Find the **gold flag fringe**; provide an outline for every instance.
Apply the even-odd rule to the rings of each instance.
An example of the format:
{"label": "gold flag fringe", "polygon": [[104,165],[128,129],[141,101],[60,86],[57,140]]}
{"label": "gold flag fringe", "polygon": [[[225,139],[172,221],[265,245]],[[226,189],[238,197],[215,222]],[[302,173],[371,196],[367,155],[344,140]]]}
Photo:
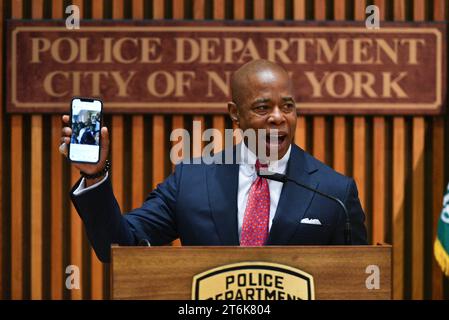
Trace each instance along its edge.
{"label": "gold flag fringe", "polygon": [[449,254],[443,247],[439,239],[436,239],[434,243],[434,255],[444,274],[449,277]]}

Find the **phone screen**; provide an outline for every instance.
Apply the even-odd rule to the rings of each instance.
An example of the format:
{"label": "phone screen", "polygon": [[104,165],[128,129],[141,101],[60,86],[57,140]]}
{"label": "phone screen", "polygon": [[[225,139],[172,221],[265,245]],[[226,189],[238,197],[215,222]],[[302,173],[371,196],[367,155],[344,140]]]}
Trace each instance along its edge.
{"label": "phone screen", "polygon": [[99,161],[100,153],[100,135],[101,123],[102,101],[94,99],[74,98],[71,105],[71,123],[72,133],[69,151],[69,160],[77,162],[96,163]]}

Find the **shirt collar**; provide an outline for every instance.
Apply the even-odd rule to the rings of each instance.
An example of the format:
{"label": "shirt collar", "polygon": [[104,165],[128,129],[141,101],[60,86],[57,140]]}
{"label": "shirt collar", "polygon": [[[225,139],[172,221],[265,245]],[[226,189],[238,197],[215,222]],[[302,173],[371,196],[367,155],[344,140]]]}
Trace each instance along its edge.
{"label": "shirt collar", "polygon": [[[248,176],[251,176],[255,174],[255,165],[257,158],[255,154],[247,147],[243,141],[240,144],[240,157],[241,161],[240,165],[243,170],[243,173]],[[290,145],[285,155],[281,159],[274,161],[270,161],[268,165],[268,170],[272,172],[280,173],[281,174],[285,174],[287,166],[291,151],[291,145]]]}

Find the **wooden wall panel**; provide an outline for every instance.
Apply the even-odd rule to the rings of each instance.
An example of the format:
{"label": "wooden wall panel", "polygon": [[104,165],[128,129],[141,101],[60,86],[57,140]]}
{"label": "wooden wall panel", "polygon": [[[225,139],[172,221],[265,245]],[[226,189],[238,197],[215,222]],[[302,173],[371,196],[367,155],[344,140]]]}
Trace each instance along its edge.
{"label": "wooden wall panel", "polygon": [[[335,116],[333,123],[334,127],[333,138],[333,168],[337,171],[343,174],[346,174],[346,152],[347,148],[346,137],[346,124],[347,122],[345,116]],[[340,0],[334,2],[334,20],[339,21],[345,20],[346,6],[346,0]]]}
{"label": "wooden wall panel", "polygon": [[[143,187],[144,184],[142,172],[144,171],[144,117],[141,115],[132,116],[132,209],[140,206],[144,200]],[[142,0],[133,0],[132,4],[133,6],[133,19],[142,19],[144,9]]]}
{"label": "wooden wall panel", "polygon": [[[385,243],[385,227],[384,227],[386,211],[386,159],[385,155],[386,141],[386,126],[384,117],[374,117],[373,122],[373,164],[372,168],[373,176],[373,201],[372,199],[373,206],[372,210],[373,214],[372,225],[373,230],[372,233],[372,239],[373,243]],[[381,22],[385,20],[386,9],[384,0],[377,0],[373,3],[379,7]]]}
{"label": "wooden wall panel", "polygon": [[[367,137],[366,132],[367,130],[365,117],[361,116],[355,116],[353,119],[353,156],[352,160],[353,166],[353,176],[358,188],[359,196],[363,208],[367,213],[367,206],[366,208],[367,198],[366,185],[367,181],[366,176],[366,145],[366,141]],[[364,1],[354,1],[354,20],[360,21],[365,19],[365,6]]]}
{"label": "wooden wall panel", "polygon": [[[42,198],[43,188],[43,122],[42,115],[33,115],[31,118],[31,134],[32,138],[31,145],[31,186],[33,186],[31,189],[31,299],[42,299],[43,289],[43,281],[42,277],[43,273],[42,266],[43,229],[43,214],[42,210],[43,206]],[[32,2],[32,19],[43,19],[43,0],[37,0]]]}
{"label": "wooden wall panel", "polygon": [[[105,297],[104,292],[104,274],[103,265],[96,256],[94,250],[90,247],[90,261],[91,259],[90,268],[90,276],[91,280],[90,287],[90,295],[91,299],[96,300],[100,300]],[[104,4],[103,0],[99,0],[95,1],[92,1],[92,19],[103,19]],[[139,180],[135,178],[135,183],[137,184]],[[135,192],[133,192],[133,200],[134,198]],[[135,167],[137,168],[140,166],[136,165]],[[134,11],[134,5],[133,8]],[[134,149],[134,143],[133,146]],[[134,174],[133,177],[134,180]]]}
{"label": "wooden wall panel", "polygon": [[[406,132],[405,119],[402,117],[394,117],[393,122],[393,184],[392,191],[393,195],[392,200],[392,207],[393,209],[391,222],[392,226],[392,243],[395,249],[393,252],[393,299],[403,299],[404,295],[404,273],[405,245],[404,241],[405,223],[405,173],[406,143],[405,145]],[[401,21],[405,20],[405,0],[400,0],[394,2],[393,15],[395,21]]]}
{"label": "wooden wall panel", "polygon": [[[360,199],[367,215],[367,224],[372,242],[391,241],[393,245],[393,299],[449,298],[444,290],[442,273],[433,258],[430,238],[434,238],[448,172],[445,162],[448,129],[443,116],[430,117],[312,116],[299,115],[295,136],[295,142],[341,172],[353,176],[357,183]],[[0,235],[0,298],[100,299],[109,297],[107,273],[91,249],[87,247],[81,220],[69,202],[68,189],[80,176],[58,152],[62,125],[60,115],[15,115],[5,114],[3,103],[0,115],[0,146],[3,159],[0,166],[0,186],[9,189],[0,191],[0,230],[8,230]],[[108,18],[103,15],[112,12],[112,19],[163,19],[166,15],[178,19],[223,19],[229,14],[234,20],[251,16],[258,21],[270,17],[277,20],[286,19],[286,13],[296,20],[352,19],[364,20],[366,3],[378,4],[383,20],[386,16],[398,21],[409,19],[424,20],[431,16],[434,20],[446,20],[447,0],[348,1],[344,0],[295,0],[265,1],[213,0],[212,5],[205,0],[169,0],[132,0],[90,1],[76,0],[72,2],[78,6],[92,5],[89,11],[94,19]],[[199,120],[203,129],[210,126],[223,132],[230,122],[222,115],[137,115],[128,116],[116,115],[107,117],[111,140],[112,180],[115,194],[123,211],[139,206],[150,186],[154,187],[170,173],[167,163],[170,130],[178,128],[191,129],[191,120]],[[70,1],[58,0],[5,0],[0,2],[2,20],[9,17],[42,19],[47,12],[55,19],[64,17],[64,6]],[[77,265],[81,272],[81,290],[65,290],[65,267],[69,264]],[[151,3],[152,17],[147,17],[143,7]],[[47,157],[51,163],[51,170],[46,171],[44,161]],[[192,150],[194,155],[200,155],[201,148]],[[206,5],[212,6],[212,12],[207,12]],[[52,182],[50,186],[43,186],[47,180]],[[201,140],[201,136],[195,133],[195,138]],[[4,7],[12,8],[9,14]],[[172,8],[172,12],[166,12],[166,8]],[[10,175],[2,175],[6,171],[10,171]],[[4,60],[0,70],[4,70]]]}
{"label": "wooden wall panel", "polygon": [[[164,116],[160,115],[154,115],[152,124],[153,128],[153,148],[152,152],[153,158],[153,169],[152,174],[153,180],[152,182],[153,188],[165,178],[166,174],[164,168],[164,163],[165,155],[167,151],[163,142],[166,138],[165,137],[165,129]],[[164,19],[164,0],[153,0],[153,19]]]}
{"label": "wooden wall panel", "polygon": [[[413,122],[412,137],[413,141],[412,156],[412,194],[413,198],[412,203],[412,277],[412,299],[423,299],[424,295],[424,205],[424,165],[425,135],[426,125],[424,117],[414,117]],[[417,21],[425,20],[426,8],[424,0],[414,0],[413,8],[414,20]]]}
{"label": "wooden wall panel", "polygon": [[[84,293],[83,280],[87,275],[88,270],[84,268],[83,259],[83,227],[82,222],[72,203],[70,205],[70,265],[73,265],[79,268],[80,281],[79,279],[80,287],[79,289],[74,288],[70,290],[70,295],[71,299],[76,300],[80,300],[84,298]],[[79,171],[74,168],[75,167],[70,167],[70,177],[71,185],[73,185],[80,179]],[[72,4],[79,6],[81,19],[83,18],[84,4],[84,0],[73,0]]]}
{"label": "wooden wall panel", "polygon": [[[313,116],[313,148],[312,152],[315,157],[323,162],[326,162],[326,126],[326,120],[324,116]],[[325,0],[317,0],[313,2],[314,4],[314,20],[325,20],[326,16],[327,4]]]}
{"label": "wooden wall panel", "polygon": [[[307,124],[306,117],[299,114],[295,134],[295,143],[303,149],[307,151]],[[306,9],[304,0],[297,0],[293,2],[293,20],[305,20],[305,15]]]}
{"label": "wooden wall panel", "polygon": [[[124,209],[124,172],[124,137],[125,133],[124,128],[124,117],[120,115],[115,115],[112,117],[111,134],[111,151],[112,173],[112,182],[115,196],[122,210]],[[124,19],[123,8],[123,2],[120,0],[113,0],[112,7],[112,15],[113,19]]]}
{"label": "wooden wall panel", "polygon": [[405,129],[405,120],[401,117],[395,117],[393,121],[393,175],[394,177],[392,190],[393,196],[393,208],[391,224],[393,225],[392,236],[392,244],[394,247],[392,260],[393,262],[393,299],[403,299],[404,283],[404,261],[405,257],[404,252],[404,223],[405,216],[404,212],[405,189]]}
{"label": "wooden wall panel", "polygon": [[[11,299],[23,299],[23,245],[23,227],[24,223],[23,216],[23,176],[22,172],[23,166],[23,144],[22,140],[23,134],[23,115],[14,115],[10,117],[11,125],[11,177],[13,177],[11,180],[11,237],[10,241],[11,249],[11,270],[14,270],[11,276]],[[20,0],[14,0],[12,8],[12,18],[21,19],[23,15],[23,2]]]}
{"label": "wooden wall panel", "polygon": [[[432,234],[432,239],[436,238],[438,222],[441,214],[441,209],[442,203],[441,198],[447,181],[444,181],[445,174],[444,159],[444,152],[445,140],[444,136],[445,124],[443,117],[434,117],[432,120],[433,135],[432,156],[432,167],[433,171],[432,176]],[[432,271],[432,299],[443,299],[444,295],[443,289],[443,274],[435,259],[433,259],[431,273]],[[446,20],[446,14],[448,6],[446,1],[442,0],[434,0],[433,3],[434,7],[433,14],[433,19],[436,21],[442,21]]]}
{"label": "wooden wall panel", "polygon": [[[225,116],[221,115],[213,115],[212,118],[212,128],[219,130],[222,134],[221,147],[217,137],[217,140],[214,140],[214,149],[217,153],[219,150],[224,148],[224,136],[226,125]],[[225,4],[224,0],[214,0],[213,3],[213,19],[220,20],[224,19],[224,14]],[[255,3],[255,7],[256,9],[256,5]]]}

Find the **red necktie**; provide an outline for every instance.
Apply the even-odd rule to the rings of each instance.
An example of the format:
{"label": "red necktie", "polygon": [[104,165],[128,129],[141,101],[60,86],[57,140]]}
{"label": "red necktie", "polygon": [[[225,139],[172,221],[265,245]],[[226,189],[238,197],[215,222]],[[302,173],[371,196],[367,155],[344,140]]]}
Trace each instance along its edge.
{"label": "red necktie", "polygon": [[[268,238],[269,230],[270,200],[270,194],[267,180],[258,176],[251,186],[248,197],[242,228],[240,246],[263,246]],[[256,162],[256,171],[258,172],[259,168],[268,166],[260,164],[258,160]]]}

